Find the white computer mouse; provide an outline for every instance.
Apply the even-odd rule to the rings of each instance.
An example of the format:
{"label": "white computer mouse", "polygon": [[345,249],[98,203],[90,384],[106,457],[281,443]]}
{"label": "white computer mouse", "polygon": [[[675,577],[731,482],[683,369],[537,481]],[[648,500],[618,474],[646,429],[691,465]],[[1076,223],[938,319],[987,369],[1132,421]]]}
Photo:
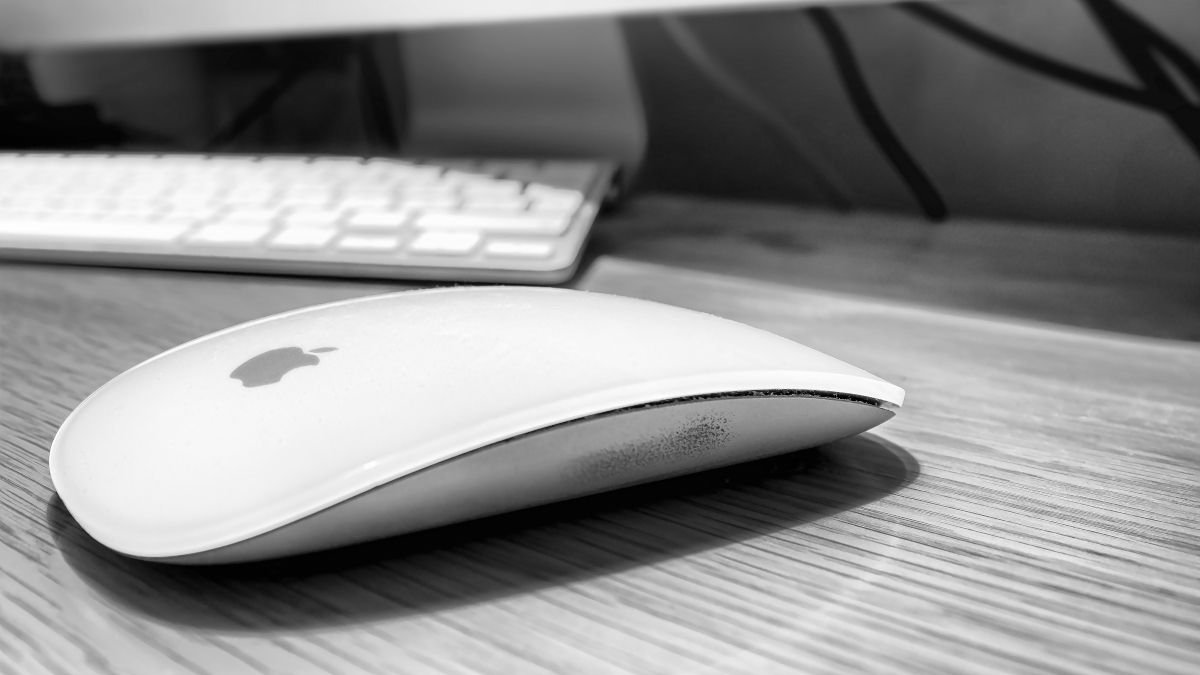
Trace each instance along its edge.
{"label": "white computer mouse", "polygon": [[814,446],[864,431],[890,418],[903,401],[904,390],[866,372],[774,334],[711,315],[652,302],[598,293],[546,288],[466,287],[403,292],[296,310],[233,327],[171,349],[119,375],[87,398],[64,422],[50,449],[50,471],[59,496],[82,527],[99,542],[128,556],[177,563],[229,563],[298,554],[409,532]]}

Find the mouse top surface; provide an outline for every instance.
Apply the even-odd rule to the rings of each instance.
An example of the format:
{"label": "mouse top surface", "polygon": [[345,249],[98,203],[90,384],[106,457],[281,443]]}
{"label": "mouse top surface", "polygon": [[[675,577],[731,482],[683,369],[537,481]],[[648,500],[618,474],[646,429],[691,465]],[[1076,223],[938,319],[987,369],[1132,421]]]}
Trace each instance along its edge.
{"label": "mouse top surface", "polygon": [[86,399],[64,422],[50,450],[51,475],[62,500],[86,531],[110,547],[138,557],[164,557],[218,547],[282,526],[389,482],[469,452],[537,430],[617,410],[683,398],[743,392],[807,391],[901,405],[903,390],[860,369],[776,335],[715,316],[661,304],[605,294],[544,288],[470,287],[401,292],[297,310],[236,326],[176,347],[121,374]]}

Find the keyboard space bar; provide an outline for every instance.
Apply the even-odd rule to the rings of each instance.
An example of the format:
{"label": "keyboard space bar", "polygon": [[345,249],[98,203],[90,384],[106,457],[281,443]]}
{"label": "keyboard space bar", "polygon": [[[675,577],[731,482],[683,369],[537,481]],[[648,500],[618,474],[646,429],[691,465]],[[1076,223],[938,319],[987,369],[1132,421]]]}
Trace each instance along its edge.
{"label": "keyboard space bar", "polygon": [[35,244],[42,242],[49,244],[57,242],[64,243],[101,245],[142,244],[165,244],[174,241],[188,229],[188,225],[183,223],[158,223],[142,221],[121,221],[101,220],[83,217],[73,218],[25,218],[0,215],[0,243],[14,243]]}

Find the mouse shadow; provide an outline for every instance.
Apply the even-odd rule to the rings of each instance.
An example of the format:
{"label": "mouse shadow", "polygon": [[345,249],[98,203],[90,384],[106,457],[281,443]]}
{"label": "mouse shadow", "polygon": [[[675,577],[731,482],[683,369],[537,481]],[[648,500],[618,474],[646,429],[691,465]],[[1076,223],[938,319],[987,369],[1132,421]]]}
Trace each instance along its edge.
{"label": "mouse shadow", "polygon": [[178,566],[127,558],[100,545],[81,529],[56,495],[48,505],[46,517],[66,563],[103,601],[153,620],[190,628],[232,632],[271,629],[312,629],[420,614],[588,579],[708,549],[730,546],[787,529],[802,531],[807,524],[893,494],[918,477],[919,465],[907,451],[868,433],[809,450],[455,525],[325,552],[270,561],[216,566]]}

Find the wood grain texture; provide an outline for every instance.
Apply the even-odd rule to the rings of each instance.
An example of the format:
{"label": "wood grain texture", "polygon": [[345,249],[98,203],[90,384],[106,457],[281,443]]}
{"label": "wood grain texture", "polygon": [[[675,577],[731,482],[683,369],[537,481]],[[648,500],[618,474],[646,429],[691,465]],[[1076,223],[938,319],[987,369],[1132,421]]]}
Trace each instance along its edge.
{"label": "wood grain texture", "polygon": [[[57,426],[78,402],[110,377],[174,344],[234,323],[299,306],[397,289],[399,285],[0,264],[0,673],[227,673],[254,672],[618,673],[963,672],[1191,673],[1200,656],[1200,347],[1193,342],[1144,336],[1190,330],[1196,319],[1165,312],[1195,290],[1195,279],[1163,264],[1163,298],[1137,335],[1037,321],[1011,308],[1059,303],[1034,286],[1019,303],[1011,292],[998,310],[969,287],[949,304],[880,279],[875,286],[830,274],[835,289],[812,287],[801,261],[822,265],[847,255],[855,237],[828,244],[837,217],[793,237],[794,274],[784,272],[788,243],[763,245],[735,235],[664,228],[624,237],[647,212],[687,212],[680,201],[648,201],[612,222],[575,286],[663,301],[739,319],[827,351],[904,386],[910,396],[899,416],[870,434],[783,458],[305,558],[226,568],[191,569],[136,562],[108,552],[84,535],[54,495],[45,462]],[[702,210],[745,219],[751,231],[770,231],[781,212],[717,204]],[[948,235],[904,223],[896,257],[908,255]],[[1102,317],[1105,308],[1131,302],[1113,278],[1103,277],[1110,294],[1072,316]],[[1132,297],[1154,283],[1141,271],[1124,271]],[[894,263],[911,280],[939,274]],[[723,258],[710,238],[725,238]]]}
{"label": "wood grain texture", "polygon": [[1148,235],[1130,231],[1074,229],[1032,224],[958,219],[937,225],[893,214],[858,213],[838,215],[783,206],[741,204],[711,200],[657,196],[635,200],[601,226],[593,250],[617,256],[810,288],[901,301],[913,304],[1030,319],[1151,336],[1200,340],[1200,237]]}

